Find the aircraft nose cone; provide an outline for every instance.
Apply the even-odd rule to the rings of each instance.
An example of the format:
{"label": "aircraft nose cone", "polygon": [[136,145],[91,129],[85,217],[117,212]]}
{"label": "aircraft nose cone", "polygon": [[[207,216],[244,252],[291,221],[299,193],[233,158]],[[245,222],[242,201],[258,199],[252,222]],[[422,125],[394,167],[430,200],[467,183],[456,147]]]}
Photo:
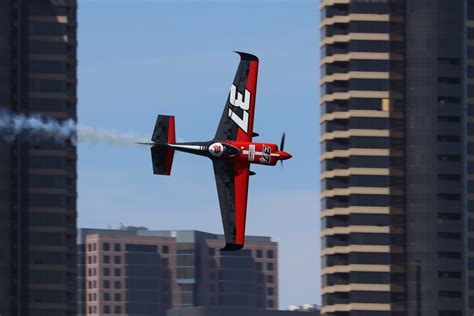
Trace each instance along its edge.
{"label": "aircraft nose cone", "polygon": [[280,152],[280,160],[286,160],[292,158],[292,155],[286,152]]}

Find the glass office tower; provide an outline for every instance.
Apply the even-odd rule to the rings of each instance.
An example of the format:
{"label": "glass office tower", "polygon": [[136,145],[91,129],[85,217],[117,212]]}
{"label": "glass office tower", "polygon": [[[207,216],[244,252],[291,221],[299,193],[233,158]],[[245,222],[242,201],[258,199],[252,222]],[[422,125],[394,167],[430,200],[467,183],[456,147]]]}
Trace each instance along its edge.
{"label": "glass office tower", "polygon": [[323,316],[439,315],[453,316],[474,314],[474,76],[474,0],[322,0],[321,5],[321,165],[322,274]]}
{"label": "glass office tower", "polygon": [[[76,148],[70,144],[60,144],[50,139],[32,141],[25,135],[20,135],[16,141],[9,143],[0,134],[0,316],[24,315],[33,316],[63,316],[76,314],[75,256],[76,248]],[[76,119],[76,0],[6,0],[0,2],[0,110],[7,110],[14,113],[35,114],[60,120]]]}

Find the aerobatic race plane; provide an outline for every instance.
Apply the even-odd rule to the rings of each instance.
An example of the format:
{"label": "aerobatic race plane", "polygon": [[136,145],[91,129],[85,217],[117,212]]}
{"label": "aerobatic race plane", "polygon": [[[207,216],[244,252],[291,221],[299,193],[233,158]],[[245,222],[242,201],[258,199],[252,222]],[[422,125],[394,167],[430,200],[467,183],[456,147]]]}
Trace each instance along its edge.
{"label": "aerobatic race plane", "polygon": [[252,138],[259,135],[253,132],[257,78],[259,61],[257,57],[247,53],[237,52],[241,58],[218,128],[212,141],[175,143],[175,121],[174,116],[159,115],[151,139],[153,143],[140,143],[150,145],[154,174],[170,175],[175,150],[208,157],[212,160],[219,199],[226,244],[222,251],[238,250],[244,247],[246,216],[249,176],[256,174],[250,170],[250,163],[273,166],[278,162],[293,157],[288,153],[283,151],[285,135],[282,136],[280,148],[274,144],[252,142]]}

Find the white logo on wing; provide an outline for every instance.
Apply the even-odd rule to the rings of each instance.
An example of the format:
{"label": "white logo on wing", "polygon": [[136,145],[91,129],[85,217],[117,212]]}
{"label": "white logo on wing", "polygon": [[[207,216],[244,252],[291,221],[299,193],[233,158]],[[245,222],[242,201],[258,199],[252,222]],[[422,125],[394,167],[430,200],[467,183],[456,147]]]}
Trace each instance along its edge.
{"label": "white logo on wing", "polygon": [[239,108],[241,108],[243,113],[243,117],[239,117],[231,108],[229,108],[228,115],[246,134],[248,129],[249,115],[248,111],[250,106],[250,102],[251,94],[249,90],[245,89],[245,97],[237,91],[236,85],[232,84],[230,92],[229,101],[232,106]]}

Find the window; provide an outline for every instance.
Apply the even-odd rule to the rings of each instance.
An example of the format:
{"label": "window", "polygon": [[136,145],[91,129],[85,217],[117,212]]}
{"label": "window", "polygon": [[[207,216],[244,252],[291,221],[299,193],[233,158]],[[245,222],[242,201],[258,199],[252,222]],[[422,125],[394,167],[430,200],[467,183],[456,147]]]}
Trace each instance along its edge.
{"label": "window", "polygon": [[114,313],[117,314],[121,314],[121,307],[117,305],[114,307]]}
{"label": "window", "polygon": [[439,258],[448,259],[461,259],[461,253],[459,252],[439,252],[438,254]]}
{"label": "window", "polygon": [[121,257],[119,256],[115,256],[114,259],[114,263],[116,264],[120,264],[121,262]]}
{"label": "window", "polygon": [[274,288],[270,287],[268,287],[267,290],[267,294],[271,296],[275,295],[274,294]]}
{"label": "window", "polygon": [[115,243],[114,246],[114,251],[118,252],[121,251],[121,245],[119,243]]}
{"label": "window", "polygon": [[262,250],[257,250],[256,253],[257,258],[262,258],[263,257]]}
{"label": "window", "polygon": [[450,278],[461,279],[462,275],[461,272],[445,271],[439,271],[438,274],[439,278]]}
{"label": "window", "polygon": [[110,263],[110,256],[108,255],[104,255],[103,258],[103,263],[107,263],[106,264]]}
{"label": "window", "polygon": [[110,268],[103,268],[103,276],[110,276]]}
{"label": "window", "polygon": [[103,243],[103,251],[110,251],[110,244],[108,243]]}
{"label": "window", "polygon": [[104,305],[103,310],[104,313],[106,314],[110,314],[111,310],[109,305]]}
{"label": "window", "polygon": [[110,293],[103,293],[103,297],[104,301],[109,301],[111,300],[111,296]]}
{"label": "window", "polygon": [[114,288],[116,289],[120,289],[121,287],[121,281],[115,281],[114,284]]}
{"label": "window", "polygon": [[111,288],[110,287],[110,281],[106,280],[104,280],[103,283],[103,287],[107,289]]}
{"label": "window", "polygon": [[88,251],[92,251],[92,244],[88,244]]}
{"label": "window", "polygon": [[257,272],[258,271],[262,271],[263,267],[261,262],[257,262],[256,265]]}
{"label": "window", "polygon": [[115,268],[114,271],[114,276],[118,277],[121,276],[121,269],[119,268]]}
{"label": "window", "polygon": [[273,258],[274,256],[273,250],[267,250],[267,258]]}
{"label": "window", "polygon": [[169,252],[169,247],[168,245],[164,245],[163,247],[162,245],[162,253],[164,254],[168,254]]}
{"label": "window", "polygon": [[273,308],[274,306],[274,301],[273,300],[269,300],[267,301],[267,305],[269,308]]}
{"label": "window", "polygon": [[459,233],[440,232],[439,232],[438,233],[438,237],[440,238],[456,240],[460,240],[461,238],[461,234]]}
{"label": "window", "polygon": [[267,282],[270,283],[274,283],[274,279],[273,275],[268,275],[267,278]]}
{"label": "window", "polygon": [[116,302],[121,301],[121,293],[115,293],[114,295],[114,299]]}
{"label": "window", "polygon": [[273,263],[269,262],[268,264],[267,262],[267,270],[269,271],[273,271],[274,268]]}

